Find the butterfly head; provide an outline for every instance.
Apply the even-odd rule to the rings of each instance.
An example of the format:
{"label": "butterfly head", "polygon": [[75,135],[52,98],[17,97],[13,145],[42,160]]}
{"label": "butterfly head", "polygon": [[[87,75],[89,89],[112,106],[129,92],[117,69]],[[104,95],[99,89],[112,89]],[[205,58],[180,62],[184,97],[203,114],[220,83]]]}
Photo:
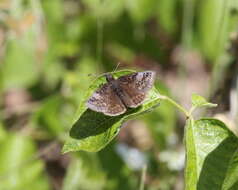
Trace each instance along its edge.
{"label": "butterfly head", "polygon": [[112,75],[113,74],[107,73],[105,75],[107,82],[111,82],[111,81],[115,80]]}

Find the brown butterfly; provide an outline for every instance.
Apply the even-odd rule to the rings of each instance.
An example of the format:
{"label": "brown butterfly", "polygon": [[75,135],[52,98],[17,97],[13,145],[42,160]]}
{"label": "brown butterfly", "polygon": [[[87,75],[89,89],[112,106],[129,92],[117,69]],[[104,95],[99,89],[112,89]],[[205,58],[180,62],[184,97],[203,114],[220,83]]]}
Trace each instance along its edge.
{"label": "brown butterfly", "polygon": [[154,83],[155,79],[155,72],[151,71],[146,71],[144,72],[138,72],[123,76],[116,79],[115,80],[111,74],[105,74],[106,79],[107,83],[102,85],[99,89],[94,92],[87,102],[87,107],[94,111],[103,113],[110,116],[116,116],[122,114],[126,112],[127,108],[135,108],[142,104],[146,97],[147,93],[152,87]]}

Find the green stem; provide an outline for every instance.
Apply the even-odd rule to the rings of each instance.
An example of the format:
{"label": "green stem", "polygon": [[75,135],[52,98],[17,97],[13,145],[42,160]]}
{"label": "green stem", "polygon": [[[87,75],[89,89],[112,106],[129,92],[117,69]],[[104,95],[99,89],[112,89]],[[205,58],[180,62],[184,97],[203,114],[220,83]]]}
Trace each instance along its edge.
{"label": "green stem", "polygon": [[142,169],[141,179],[140,183],[140,187],[139,190],[144,190],[145,182],[146,175],[147,165],[144,165]]}
{"label": "green stem", "polygon": [[192,115],[192,113],[196,108],[196,106],[192,106],[190,110],[189,111],[189,115]]}
{"label": "green stem", "polygon": [[180,110],[185,114],[187,118],[190,118],[191,116],[191,114],[184,108],[176,102],[170,98],[164,95],[159,95],[159,98],[165,100],[166,100],[172,104]]}

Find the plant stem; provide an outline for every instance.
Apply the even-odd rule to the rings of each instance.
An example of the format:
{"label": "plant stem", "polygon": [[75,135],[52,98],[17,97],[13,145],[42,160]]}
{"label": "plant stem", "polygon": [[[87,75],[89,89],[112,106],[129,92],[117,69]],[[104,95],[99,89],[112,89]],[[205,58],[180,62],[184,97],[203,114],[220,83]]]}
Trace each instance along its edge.
{"label": "plant stem", "polygon": [[147,165],[144,165],[142,169],[141,179],[140,183],[140,187],[139,190],[144,190],[145,183],[145,179],[146,175]]}
{"label": "plant stem", "polygon": [[184,108],[176,102],[170,98],[164,95],[159,95],[159,98],[165,100],[166,100],[172,104],[180,110],[185,114],[187,118],[190,118],[191,114]]}
{"label": "plant stem", "polygon": [[189,115],[192,115],[192,113],[196,108],[196,106],[192,106],[190,110],[189,111]]}

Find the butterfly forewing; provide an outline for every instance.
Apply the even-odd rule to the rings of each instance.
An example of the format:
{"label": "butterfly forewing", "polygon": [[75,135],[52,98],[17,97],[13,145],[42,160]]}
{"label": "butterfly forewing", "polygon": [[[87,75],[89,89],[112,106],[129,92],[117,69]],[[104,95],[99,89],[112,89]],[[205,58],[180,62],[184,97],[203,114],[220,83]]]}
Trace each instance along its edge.
{"label": "butterfly forewing", "polygon": [[114,116],[119,115],[125,112],[126,110],[126,108],[120,99],[115,93],[112,88],[110,83],[106,83],[95,92],[93,94],[89,99],[87,102],[87,106],[94,111],[98,112],[102,112],[106,115]]}
{"label": "butterfly forewing", "polygon": [[146,97],[147,92],[152,88],[155,78],[155,73],[151,71],[146,71],[144,72],[139,72],[131,74],[124,76],[119,77],[117,80],[118,86],[121,90],[121,95],[119,95],[119,96],[126,105],[128,107],[134,108],[142,104]]}
{"label": "butterfly forewing", "polygon": [[87,102],[87,106],[92,110],[97,112],[101,112],[107,115],[114,116],[119,115],[125,112],[127,107],[133,108],[137,107],[142,104],[145,99],[148,92],[152,87],[155,79],[155,73],[151,71],[147,71],[143,72],[139,72],[119,77],[118,79],[114,79],[112,75],[110,74],[105,75],[107,82],[95,92],[92,95]]}

